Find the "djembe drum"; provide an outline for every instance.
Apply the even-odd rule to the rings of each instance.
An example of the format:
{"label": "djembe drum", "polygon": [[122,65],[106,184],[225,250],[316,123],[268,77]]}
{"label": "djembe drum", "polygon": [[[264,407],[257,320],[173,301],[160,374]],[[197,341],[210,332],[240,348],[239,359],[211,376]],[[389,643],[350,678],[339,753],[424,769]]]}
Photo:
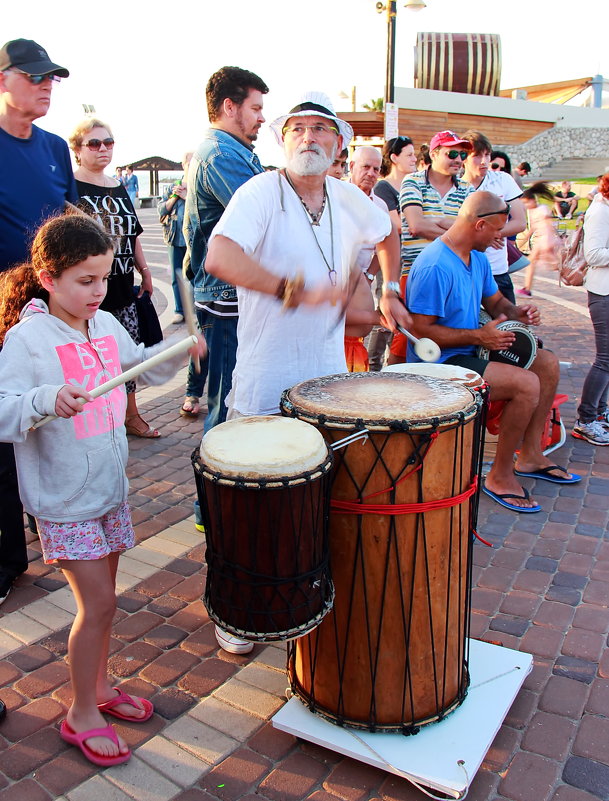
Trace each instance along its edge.
{"label": "djembe drum", "polygon": [[212,619],[225,630],[240,637],[259,642],[282,640],[301,635],[317,625],[331,609],[334,588],[330,577],[327,528],[330,479],[332,457],[323,438],[315,428],[303,422],[274,416],[242,417],[216,426],[207,433],[192,459],[207,541],[206,559],[208,568],[204,602]]}
{"label": "djembe drum", "polygon": [[441,719],[464,700],[468,685],[468,642],[472,532],[475,524],[482,439],[481,412],[483,396],[455,383],[417,375],[385,373],[367,373],[329,376],[296,385],[282,395],[282,413],[313,423],[334,446],[348,433],[366,429],[369,437],[335,448],[330,526],[330,559],[336,595],[333,609],[317,629],[288,646],[288,669],[293,692],[314,712],[338,724],[376,731],[417,732],[420,726]]}

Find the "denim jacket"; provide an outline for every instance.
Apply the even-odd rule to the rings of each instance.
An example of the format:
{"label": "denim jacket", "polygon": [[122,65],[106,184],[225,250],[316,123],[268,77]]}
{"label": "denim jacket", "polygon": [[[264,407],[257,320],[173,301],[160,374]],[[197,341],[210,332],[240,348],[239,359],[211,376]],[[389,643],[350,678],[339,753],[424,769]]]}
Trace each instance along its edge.
{"label": "denim jacket", "polygon": [[237,138],[222,130],[211,128],[194,154],[189,166],[188,187],[184,220],[184,233],[189,254],[191,270],[194,274],[194,301],[207,302],[217,299],[229,300],[237,298],[235,288],[205,271],[204,264],[210,235],[236,190],[254,175],[261,173],[263,169],[257,155]]}

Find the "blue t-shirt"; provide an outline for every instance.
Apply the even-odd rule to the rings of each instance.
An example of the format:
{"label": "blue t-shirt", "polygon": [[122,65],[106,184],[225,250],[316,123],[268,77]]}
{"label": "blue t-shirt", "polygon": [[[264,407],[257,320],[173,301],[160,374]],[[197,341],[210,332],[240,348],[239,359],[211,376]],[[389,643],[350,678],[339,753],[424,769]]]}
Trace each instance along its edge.
{"label": "blue t-shirt", "polygon": [[[406,286],[407,307],[411,313],[434,316],[438,318],[436,323],[450,328],[467,329],[477,329],[479,325],[479,313],[482,299],[494,295],[498,290],[486,254],[473,250],[470,255],[470,264],[466,265],[441,239],[437,239],[420,253],[414,262]],[[457,354],[475,355],[475,345],[464,345],[441,350],[440,363]],[[421,362],[409,343],[408,348],[408,362]]]}
{"label": "blue t-shirt", "polygon": [[76,203],[78,199],[68,148],[65,142],[58,136],[32,125],[32,133],[30,139],[23,139],[12,136],[0,128],[0,272],[28,259],[31,242],[38,228],[45,219],[64,210],[65,200]]}

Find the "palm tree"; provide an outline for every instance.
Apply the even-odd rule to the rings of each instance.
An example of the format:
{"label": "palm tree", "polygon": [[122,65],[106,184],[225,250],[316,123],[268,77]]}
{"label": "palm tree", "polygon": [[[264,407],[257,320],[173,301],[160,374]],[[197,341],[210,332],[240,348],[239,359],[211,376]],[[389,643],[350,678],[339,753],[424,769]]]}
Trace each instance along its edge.
{"label": "palm tree", "polygon": [[373,99],[369,103],[363,104],[363,108],[367,110],[372,111],[382,112],[384,109],[384,100],[381,96],[381,98]]}

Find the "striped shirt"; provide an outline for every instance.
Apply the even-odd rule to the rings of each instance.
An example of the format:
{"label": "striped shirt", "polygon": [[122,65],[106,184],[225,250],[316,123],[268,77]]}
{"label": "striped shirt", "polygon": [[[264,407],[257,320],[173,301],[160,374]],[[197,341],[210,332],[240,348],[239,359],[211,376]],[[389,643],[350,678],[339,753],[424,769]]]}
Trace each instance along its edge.
{"label": "striped shirt", "polygon": [[429,181],[429,169],[407,175],[402,183],[399,201],[399,206],[402,213],[401,252],[401,276],[407,276],[414,260],[431,241],[411,235],[403,210],[411,205],[421,207],[424,217],[438,218],[449,216],[456,216],[463,202],[473,189],[468,183],[455,177],[453,181],[453,187],[442,197],[438,191]]}

